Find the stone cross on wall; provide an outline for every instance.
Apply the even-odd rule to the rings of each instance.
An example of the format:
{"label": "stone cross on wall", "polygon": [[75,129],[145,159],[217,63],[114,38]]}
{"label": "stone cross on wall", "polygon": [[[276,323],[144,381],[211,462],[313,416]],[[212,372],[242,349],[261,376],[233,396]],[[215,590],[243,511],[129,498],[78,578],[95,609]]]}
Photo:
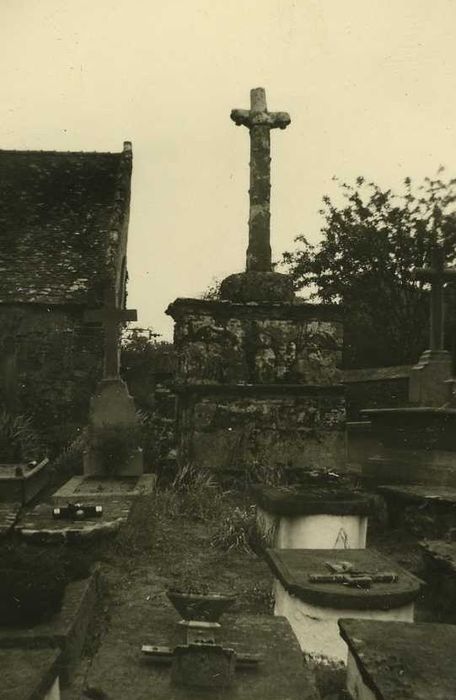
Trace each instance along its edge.
{"label": "stone cross on wall", "polygon": [[251,105],[250,110],[233,109],[231,113],[231,119],[238,125],[245,125],[250,130],[250,186],[249,241],[246,266],[246,271],[271,271],[270,218],[270,130],[276,128],[285,129],[290,123],[290,115],[284,112],[267,112],[265,91],[262,87],[251,90]]}
{"label": "stone cross on wall", "polygon": [[129,310],[117,308],[115,288],[110,284],[106,290],[105,294],[104,305],[102,309],[88,311],[83,315],[86,321],[103,323],[104,329],[104,379],[119,379],[120,360],[119,358],[120,344],[120,323],[127,321],[137,321],[137,314],[136,310]]}
{"label": "stone cross on wall", "polygon": [[442,246],[438,244],[434,244],[432,248],[431,259],[431,267],[418,268],[414,271],[416,277],[431,284],[430,311],[430,351],[440,351],[444,349],[444,287],[447,282],[456,280],[456,269],[445,267],[444,256],[444,252]]}

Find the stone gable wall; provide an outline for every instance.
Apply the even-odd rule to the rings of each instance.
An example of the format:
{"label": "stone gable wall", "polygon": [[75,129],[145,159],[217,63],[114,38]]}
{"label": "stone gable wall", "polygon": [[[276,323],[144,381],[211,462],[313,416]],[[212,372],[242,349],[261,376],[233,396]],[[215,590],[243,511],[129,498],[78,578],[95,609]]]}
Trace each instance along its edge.
{"label": "stone gable wall", "polygon": [[102,372],[103,354],[103,331],[98,327],[82,322],[83,309],[22,304],[18,305],[0,305],[0,399],[9,409],[32,417],[35,425],[49,442],[59,447],[74,435],[76,427],[84,425],[87,418],[90,397]]}

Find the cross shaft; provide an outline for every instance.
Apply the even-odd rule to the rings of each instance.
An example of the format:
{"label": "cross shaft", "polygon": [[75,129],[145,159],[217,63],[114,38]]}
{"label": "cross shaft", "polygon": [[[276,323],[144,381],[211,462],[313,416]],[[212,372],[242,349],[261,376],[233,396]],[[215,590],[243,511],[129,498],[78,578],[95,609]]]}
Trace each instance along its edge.
{"label": "cross shaft", "polygon": [[265,90],[261,88],[251,89],[251,103],[250,110],[234,109],[231,113],[231,119],[238,125],[246,126],[250,133],[250,184],[249,195],[250,201],[249,224],[249,243],[247,252],[246,271],[272,271],[272,264],[270,236],[270,130],[276,128],[285,129],[290,123],[290,115],[284,112],[267,112]]}
{"label": "cross shaft", "polygon": [[120,323],[127,321],[137,321],[137,311],[117,308],[115,289],[110,285],[105,292],[104,305],[102,309],[92,310],[88,311],[83,315],[86,321],[103,323],[104,329],[104,379],[119,378],[120,362],[119,354],[120,350]]}
{"label": "cross shaft", "polygon": [[444,260],[444,252],[442,247],[438,244],[434,244],[431,253],[431,267],[416,268],[415,273],[415,278],[431,283],[430,308],[430,351],[439,351],[444,349],[444,287],[447,282],[456,280],[456,269],[446,267]]}

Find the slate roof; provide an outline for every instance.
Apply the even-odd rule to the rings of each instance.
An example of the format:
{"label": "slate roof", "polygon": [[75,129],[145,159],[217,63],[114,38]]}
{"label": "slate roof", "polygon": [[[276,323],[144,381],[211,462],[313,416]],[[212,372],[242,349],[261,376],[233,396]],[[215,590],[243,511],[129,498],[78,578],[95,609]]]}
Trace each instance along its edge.
{"label": "slate roof", "polygon": [[84,304],[96,302],[107,271],[119,263],[114,259],[119,256],[128,223],[131,173],[131,145],[126,143],[121,153],[25,151],[0,150],[0,303],[26,302],[56,304]]}

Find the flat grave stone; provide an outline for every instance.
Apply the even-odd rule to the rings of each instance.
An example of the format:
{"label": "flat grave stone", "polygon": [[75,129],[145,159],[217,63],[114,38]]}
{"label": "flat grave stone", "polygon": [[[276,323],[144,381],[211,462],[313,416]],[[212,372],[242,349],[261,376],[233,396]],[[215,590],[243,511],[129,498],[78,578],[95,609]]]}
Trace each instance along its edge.
{"label": "flat grave stone", "polygon": [[312,657],[330,663],[346,662],[346,651],[338,633],[337,620],[342,617],[350,617],[387,620],[414,621],[414,603],[420,592],[423,582],[374,550],[361,549],[357,550],[331,551],[327,550],[267,549],[265,553],[266,559],[276,578],[274,585],[275,605],[274,614],[285,616],[289,621],[304,653]]}
{"label": "flat grave stone", "polygon": [[31,649],[27,650],[15,649],[0,649],[0,667],[1,671],[0,682],[0,700],[60,700],[60,691],[58,669],[59,652],[52,649]]}
{"label": "flat grave stone", "polygon": [[454,650],[456,646],[456,626],[426,623],[411,624],[395,621],[386,622],[348,619],[344,619],[339,621],[340,633],[348,648],[347,679],[347,688],[352,697],[361,700],[453,700],[456,694],[456,666],[454,662]]}
{"label": "flat grave stone", "polygon": [[163,700],[235,700],[318,700],[311,672],[303,665],[300,649],[286,619],[267,616],[225,616],[223,623],[223,646],[232,648],[239,652],[256,652],[263,658],[258,667],[236,671],[232,687],[226,688],[206,688],[181,686],[173,683],[168,665],[158,665],[140,653],[142,644],[156,645],[164,642],[172,646],[179,642],[177,626],[178,616],[169,608],[145,608],[144,604],[132,604],[119,608],[106,636],[89,669],[86,684],[86,693],[97,693],[112,700]]}
{"label": "flat grave stone", "polygon": [[318,487],[274,487],[258,485],[252,489],[257,505],[257,525],[271,546],[280,549],[361,549],[365,547],[368,521],[368,516],[371,511],[371,500],[368,495],[345,489]]}
{"label": "flat grave stone", "polygon": [[[83,519],[74,519],[68,518],[56,519],[53,515],[54,503],[40,503],[30,511],[22,513],[14,528],[22,537],[30,541],[42,544],[55,543],[74,543],[114,535],[127,520],[132,506],[132,500],[127,498],[113,497],[103,502],[103,515],[99,517],[94,515]],[[89,499],[83,501],[89,504]]]}
{"label": "flat grave stone", "polygon": [[[113,477],[96,477],[76,476],[72,478],[50,497],[49,502],[41,503],[30,511],[22,513],[14,529],[25,538],[42,543],[65,542],[76,542],[114,535],[127,521],[133,505],[137,498],[150,495],[153,491],[156,480],[156,474],[143,474],[139,476],[117,478]],[[79,503],[89,506],[101,505],[103,511],[100,516],[86,517],[82,519],[54,519],[53,508]]]}

